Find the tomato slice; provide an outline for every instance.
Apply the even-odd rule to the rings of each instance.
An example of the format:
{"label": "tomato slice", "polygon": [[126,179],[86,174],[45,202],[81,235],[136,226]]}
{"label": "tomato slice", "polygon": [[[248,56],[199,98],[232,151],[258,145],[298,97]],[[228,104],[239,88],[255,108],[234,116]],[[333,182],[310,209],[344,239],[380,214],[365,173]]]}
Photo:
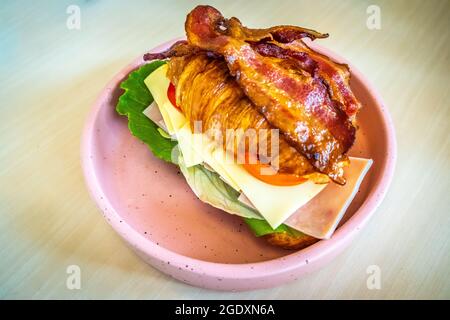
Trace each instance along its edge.
{"label": "tomato slice", "polygon": [[300,184],[305,182],[309,179],[307,179],[298,175],[292,174],[278,173],[271,175],[261,173],[263,168],[270,168],[270,164],[264,164],[259,162],[250,164],[248,154],[246,154],[246,159],[243,165],[244,169],[253,176],[259,180],[272,185],[281,186],[291,186]]}
{"label": "tomato slice", "polygon": [[181,112],[182,112],[181,108],[176,104],[176,95],[175,86],[171,83],[170,82],[167,92],[167,96],[172,105]]}

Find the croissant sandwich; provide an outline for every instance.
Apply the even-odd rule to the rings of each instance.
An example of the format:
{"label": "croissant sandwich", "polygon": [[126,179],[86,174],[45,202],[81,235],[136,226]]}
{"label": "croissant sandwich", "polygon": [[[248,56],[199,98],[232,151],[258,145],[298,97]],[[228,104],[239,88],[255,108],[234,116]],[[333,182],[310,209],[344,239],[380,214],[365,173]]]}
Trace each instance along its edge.
{"label": "croissant sandwich", "polygon": [[[268,243],[288,249],[301,249],[323,239],[331,237],[372,163],[370,159],[348,157],[348,152],[355,142],[357,127],[357,114],[361,106],[351,89],[349,67],[314,50],[310,45],[312,40],[329,37],[328,35],[304,28],[292,26],[277,26],[265,29],[246,28],[237,18],[224,18],[220,12],[211,6],[197,6],[187,16],[185,24],[186,40],[177,41],[164,52],[152,52],[144,55],[145,65],[128,77],[130,82],[142,77],[140,87],[146,87],[154,100],[143,112],[149,129],[158,133],[145,141],[158,157],[178,165],[187,182],[199,199],[228,213],[241,216],[256,236],[266,238]],[[130,128],[134,134],[130,112],[118,107],[116,111],[129,117]],[[145,127],[141,122],[139,130]]]}

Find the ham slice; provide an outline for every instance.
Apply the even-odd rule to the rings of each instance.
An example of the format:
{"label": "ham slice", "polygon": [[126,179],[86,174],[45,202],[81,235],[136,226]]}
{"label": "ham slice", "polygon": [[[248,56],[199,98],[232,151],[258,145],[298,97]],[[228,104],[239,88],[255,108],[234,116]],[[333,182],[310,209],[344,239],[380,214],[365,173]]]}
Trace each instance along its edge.
{"label": "ham slice", "polygon": [[315,197],[289,217],[285,223],[289,226],[304,233],[320,239],[327,239],[331,237],[350,204],[358,192],[360,185],[373,162],[371,159],[358,158],[350,157],[350,166],[345,169],[344,175],[347,182],[343,186],[333,183],[329,183],[327,187]]}
{"label": "ham slice", "polygon": [[[311,200],[290,216],[285,222],[285,224],[308,235],[321,239],[329,239],[332,235],[358,191],[361,183],[373,162],[371,159],[350,157],[350,166],[345,169],[345,176],[347,183],[343,186],[333,183],[329,183],[327,187]],[[249,206],[253,207],[249,199],[244,194],[240,194],[239,200]]]}

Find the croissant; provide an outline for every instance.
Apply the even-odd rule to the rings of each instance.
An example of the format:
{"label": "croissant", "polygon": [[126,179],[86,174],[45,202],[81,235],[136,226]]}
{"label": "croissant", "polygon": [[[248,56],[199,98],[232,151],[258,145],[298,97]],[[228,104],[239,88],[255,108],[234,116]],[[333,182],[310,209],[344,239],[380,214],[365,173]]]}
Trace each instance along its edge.
{"label": "croissant", "polygon": [[[193,132],[196,121],[201,122],[203,132],[210,130],[219,130],[223,137],[226,137],[230,129],[247,131],[253,128],[259,146],[259,138],[271,142],[272,127],[266,119],[256,109],[230,74],[225,62],[221,59],[211,58],[204,52],[196,53],[179,57],[172,57],[168,62],[168,76],[171,82],[175,85],[177,105],[179,105],[190,124]],[[279,172],[299,175],[308,177],[318,183],[325,183],[329,181],[328,176],[318,173],[304,156],[286,142],[284,136],[278,136],[279,145],[276,156],[278,157]],[[236,155],[238,151],[237,147],[242,143],[247,142],[246,149],[250,148],[249,141],[243,141],[247,137],[244,135],[235,135],[232,150]],[[268,143],[266,152],[269,158],[273,155],[270,142]],[[223,148],[227,147],[224,143]]]}

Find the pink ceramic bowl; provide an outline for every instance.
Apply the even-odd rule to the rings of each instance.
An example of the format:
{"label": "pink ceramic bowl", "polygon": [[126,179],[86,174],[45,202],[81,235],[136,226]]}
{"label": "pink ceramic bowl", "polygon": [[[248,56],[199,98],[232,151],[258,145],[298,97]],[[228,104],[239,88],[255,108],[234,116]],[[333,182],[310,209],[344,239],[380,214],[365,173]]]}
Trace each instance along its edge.
{"label": "pink ceramic bowl", "polygon": [[[351,155],[372,158],[374,162],[357,195],[336,232],[330,240],[323,240],[305,249],[298,251],[289,251],[270,246],[250,233],[241,218],[224,213],[199,201],[189,188],[175,166],[155,158],[144,144],[131,135],[127,127],[127,119],[116,114],[115,106],[120,95],[119,83],[134,69],[144,63],[140,57],[114,77],[106,86],[93,106],[85,127],[82,142],[82,164],[87,184],[92,196],[108,222],[143,259],[159,270],[183,282],[200,287],[222,290],[247,290],[270,287],[295,280],[327,263],[345,248],[369,219],[384,197],[393,175],[396,156],[396,144],[394,130],[391,119],[381,99],[374,89],[357,69],[350,65],[352,74],[351,87],[364,106],[358,117],[360,126],[356,144],[351,151]],[[319,51],[340,62],[344,60],[327,49],[313,45]],[[152,52],[162,51],[175,41],[171,41],[156,48]]]}

